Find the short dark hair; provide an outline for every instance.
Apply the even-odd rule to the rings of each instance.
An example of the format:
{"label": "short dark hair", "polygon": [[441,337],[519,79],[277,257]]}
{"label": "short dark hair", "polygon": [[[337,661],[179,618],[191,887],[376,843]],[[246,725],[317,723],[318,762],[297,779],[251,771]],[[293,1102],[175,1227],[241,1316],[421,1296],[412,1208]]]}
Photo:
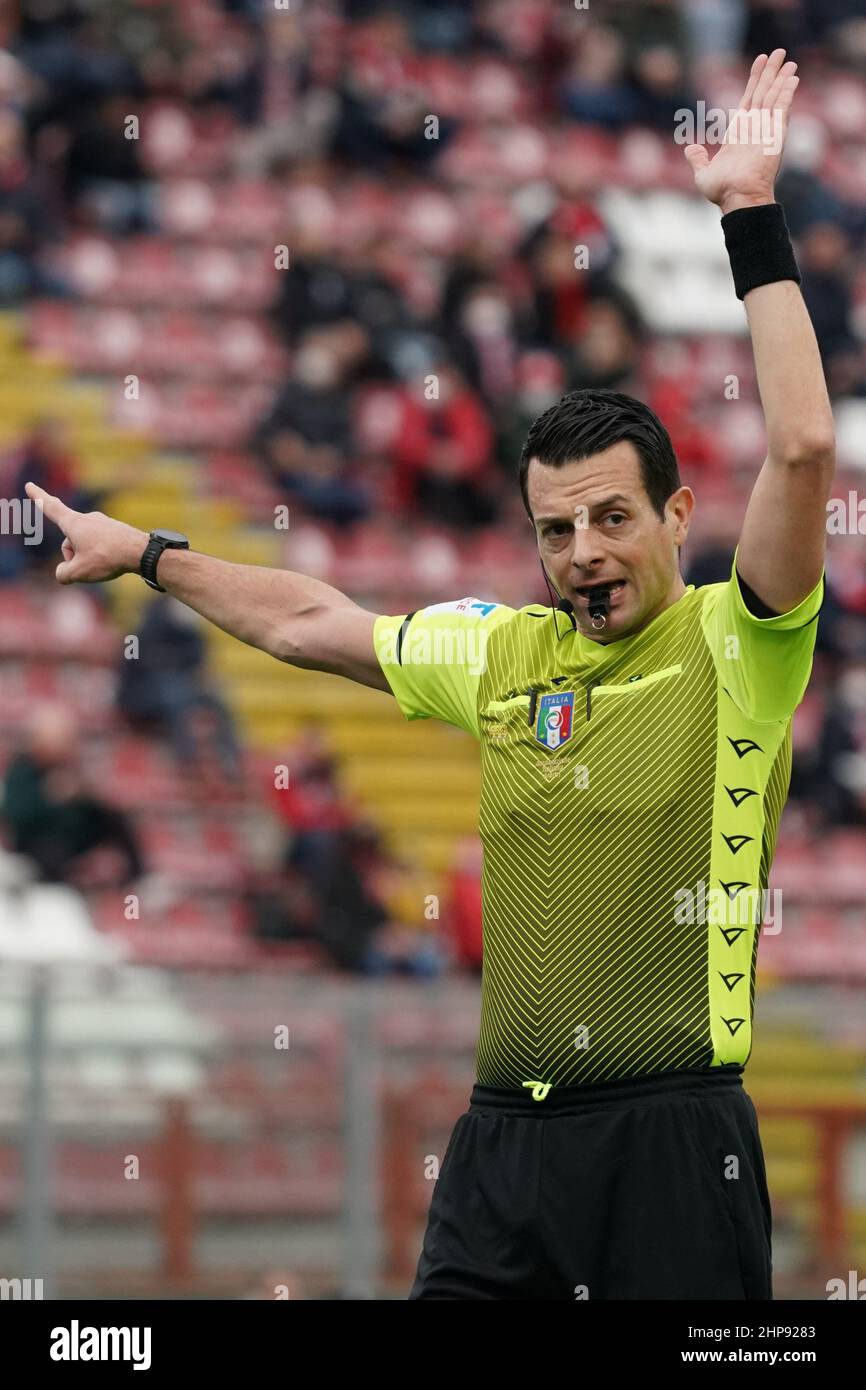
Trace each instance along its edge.
{"label": "short dark hair", "polygon": [[631,441],[639,456],[644,487],[657,514],[664,519],[666,501],[681,485],[677,460],[669,434],[657,416],[647,405],[633,397],[606,389],[580,389],[567,394],[541,414],[530,427],[519,461],[519,478],[525,509],[532,520],[527,483],[530,460],[534,458],[545,466],[558,466],[599,453],[624,440]]}

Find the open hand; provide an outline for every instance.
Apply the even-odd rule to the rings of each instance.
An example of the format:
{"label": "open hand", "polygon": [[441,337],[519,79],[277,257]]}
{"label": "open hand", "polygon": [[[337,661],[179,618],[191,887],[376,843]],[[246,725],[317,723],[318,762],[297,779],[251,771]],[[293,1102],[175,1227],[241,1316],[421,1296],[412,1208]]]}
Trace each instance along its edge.
{"label": "open hand", "polygon": [[712,159],[704,145],[692,144],[685,146],[684,154],[693,172],[697,189],[725,213],[744,207],[773,202],[775,180],[781,161],[789,111],[799,81],[796,62],[785,62],[785,49],[779,48],[769,55],[761,54],[754,61],[739,108],[729,123],[724,140]]}

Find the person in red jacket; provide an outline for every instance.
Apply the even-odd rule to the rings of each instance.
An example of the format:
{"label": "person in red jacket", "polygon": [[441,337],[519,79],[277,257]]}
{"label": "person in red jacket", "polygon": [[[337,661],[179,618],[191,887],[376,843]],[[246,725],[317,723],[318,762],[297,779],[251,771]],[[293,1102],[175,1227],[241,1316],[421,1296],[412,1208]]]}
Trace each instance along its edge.
{"label": "person in red jacket", "polygon": [[336,765],[320,735],[314,730],[308,730],[289,763],[293,770],[288,787],[273,789],[276,813],[291,833],[286,852],[286,865],[306,876],[313,875],[341,832],[351,827],[355,817],[340,788],[336,774]]}
{"label": "person in red jacket", "polygon": [[458,526],[484,525],[494,518],[493,488],[494,476],[491,470],[493,430],[481,401],[452,366],[441,363],[402,396],[403,417],[393,448],[397,499],[401,508],[419,511],[427,518]]}

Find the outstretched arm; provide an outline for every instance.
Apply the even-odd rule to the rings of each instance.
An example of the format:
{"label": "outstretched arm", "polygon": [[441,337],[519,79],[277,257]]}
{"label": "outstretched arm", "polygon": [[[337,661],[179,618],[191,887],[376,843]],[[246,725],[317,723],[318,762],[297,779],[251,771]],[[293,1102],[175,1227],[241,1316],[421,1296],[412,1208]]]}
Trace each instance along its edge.
{"label": "outstretched arm", "polygon": [[[160,557],[158,579],[165,589],[227,633],[292,665],[338,674],[365,685],[391,692],[374,650],[373,627],[377,615],[359,607],[342,592],[316,579],[293,572],[230,563],[191,551],[166,550]],[[125,573],[136,573],[148,539],[144,532],[99,513],[78,513],[30,482],[26,493],[63,532],[62,558],[55,575],[63,584],[111,580]]]}
{"label": "outstretched arm", "polygon": [[[739,543],[738,568],[742,578],[769,607],[782,614],[797,606],[816,586],[823,570],[826,535],[826,509],[836,461],[833,420],[816,337],[797,282],[789,279],[756,286],[744,295],[769,446],[748,506]],[[725,214],[774,202],[774,185],[781,159],[789,110],[797,86],[796,63],[786,62],[784,49],[756,58],[738,113],[722,146],[711,160],[703,146],[689,145],[684,152],[694,172],[697,188]]]}

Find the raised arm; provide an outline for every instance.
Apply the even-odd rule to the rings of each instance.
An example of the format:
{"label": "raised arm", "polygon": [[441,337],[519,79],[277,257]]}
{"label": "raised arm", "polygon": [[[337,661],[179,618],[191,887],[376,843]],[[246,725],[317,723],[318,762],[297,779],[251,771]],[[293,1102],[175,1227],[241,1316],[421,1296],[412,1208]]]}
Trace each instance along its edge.
{"label": "raised arm", "polygon": [[[337,674],[379,690],[391,692],[373,648],[373,626],[377,615],[359,607],[342,592],[316,579],[293,572],[229,563],[197,552],[166,550],[160,559],[158,577],[162,587],[227,633],[292,665]],[[61,500],[28,482],[26,493],[63,532],[62,558],[55,573],[60,584],[108,581],[126,573],[137,573],[148,538],[146,533],[99,513],[79,513],[65,506]]]}
{"label": "raised arm", "polygon": [[[749,502],[739,542],[737,564],[740,575],[764,603],[779,613],[792,610],[816,587],[824,565],[827,505],[836,462],[833,419],[815,334],[797,282],[790,278],[757,285],[743,294],[752,342],[759,390],[766,424],[768,450]],[[753,235],[756,261],[766,254],[791,257],[782,237],[768,250],[763,215],[736,217],[740,210],[772,205],[775,179],[780,164],[788,115],[797,84],[796,63],[786,62],[784,49],[756,58],[739,111],[726,140],[711,160],[702,145],[685,147],[699,190],[727,216],[726,239],[744,244]]]}

